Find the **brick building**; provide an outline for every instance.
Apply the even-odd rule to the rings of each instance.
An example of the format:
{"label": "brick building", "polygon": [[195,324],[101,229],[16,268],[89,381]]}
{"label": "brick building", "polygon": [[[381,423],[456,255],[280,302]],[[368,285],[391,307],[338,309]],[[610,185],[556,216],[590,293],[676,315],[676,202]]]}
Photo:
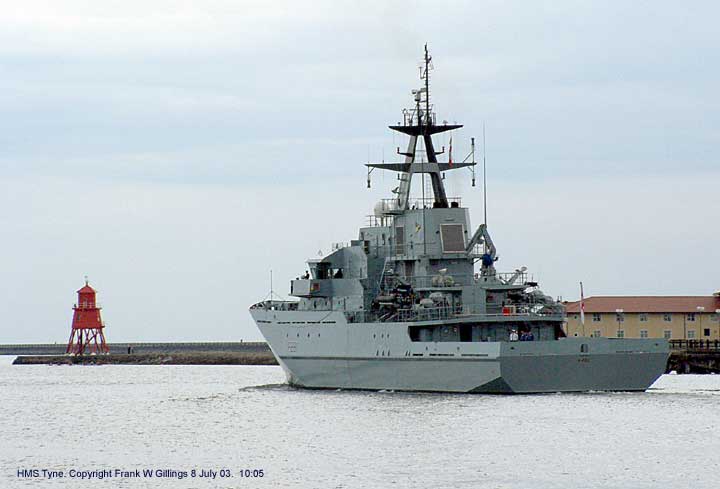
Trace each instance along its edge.
{"label": "brick building", "polygon": [[568,336],[589,336],[639,338],[656,338],[714,340],[720,339],[720,291],[711,296],[598,296],[585,298],[585,314],[584,329],[580,319],[580,301],[566,303],[567,313],[567,322],[566,329]]}

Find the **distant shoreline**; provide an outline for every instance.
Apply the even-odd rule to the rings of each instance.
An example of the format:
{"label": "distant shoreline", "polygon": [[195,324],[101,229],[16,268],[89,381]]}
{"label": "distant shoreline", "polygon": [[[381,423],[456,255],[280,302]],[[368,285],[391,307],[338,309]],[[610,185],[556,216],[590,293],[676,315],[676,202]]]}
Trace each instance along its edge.
{"label": "distant shoreline", "polygon": [[196,352],[148,353],[93,355],[76,356],[64,355],[21,355],[14,360],[13,365],[278,365],[273,353],[269,351],[245,352],[214,352],[210,351]]}
{"label": "distant shoreline", "polygon": [[[270,352],[266,342],[118,342],[116,343],[107,343],[111,354],[127,354],[130,348],[133,353],[170,353],[193,352]],[[60,356],[65,354],[67,345],[55,343],[53,344],[0,344],[0,355],[56,355]]]}

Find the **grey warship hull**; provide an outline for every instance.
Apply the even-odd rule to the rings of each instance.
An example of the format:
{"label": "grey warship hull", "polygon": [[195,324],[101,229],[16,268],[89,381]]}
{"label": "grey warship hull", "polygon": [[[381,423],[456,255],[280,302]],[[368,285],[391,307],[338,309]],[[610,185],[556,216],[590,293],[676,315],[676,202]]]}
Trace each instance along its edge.
{"label": "grey warship hull", "polygon": [[[423,86],[412,91],[414,107],[403,110],[403,120],[389,128],[409,137],[406,151],[395,150],[405,161],[366,164],[369,185],[372,171],[396,172],[398,186],[392,190],[393,198],[380,200],[355,241],[333,245],[331,254],[308,260],[306,272],[290,282],[290,294],[298,300],[278,300],[272,295],[249,310],[292,385],[310,388],[380,389],[418,391],[511,393],[573,392],[594,390],[645,391],[664,371],[669,354],[666,339],[567,338],[564,328],[565,310],[562,302],[542,292],[523,266],[510,273],[496,272],[497,251],[488,231],[486,211],[483,223],[473,229],[468,211],[459,197],[447,197],[443,181],[446,172],[460,170],[470,172],[475,183],[474,138],[469,155],[460,161],[452,161],[452,137],[448,149],[435,150],[432,136],[463,127],[457,124],[437,124],[429,87],[431,60],[426,45],[422,74]],[[420,184],[421,198],[411,198],[411,190]],[[559,238],[555,236],[533,236],[532,240]],[[447,163],[437,160],[440,154],[447,154]]]}
{"label": "grey warship hull", "polygon": [[654,339],[568,338],[547,341],[441,342],[425,343],[413,342],[408,334],[408,323],[346,323],[342,314],[267,310],[257,308],[251,312],[286,375],[289,383],[297,387],[499,394],[601,391],[645,391],[665,370],[669,354],[667,341]]}

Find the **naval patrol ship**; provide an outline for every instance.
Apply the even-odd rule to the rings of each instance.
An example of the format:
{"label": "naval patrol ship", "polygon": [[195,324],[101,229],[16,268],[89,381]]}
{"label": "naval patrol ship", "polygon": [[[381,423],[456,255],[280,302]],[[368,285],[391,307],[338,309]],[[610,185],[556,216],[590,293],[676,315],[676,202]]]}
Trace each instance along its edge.
{"label": "naval patrol ship", "polygon": [[[429,79],[432,66],[426,45],[421,74],[422,86],[413,92],[413,106],[403,111],[403,120],[389,128],[410,138],[405,151],[396,150],[405,160],[397,163],[368,163],[368,187],[373,170],[396,172],[399,183],[391,198],[377,203],[367,226],[360,229],[358,237],[321,258],[308,260],[308,272],[289,284],[294,301],[276,300],[273,296],[250,307],[250,312],[292,385],[307,388],[324,388],[481,393],[523,393],[645,390],[664,372],[670,351],[665,339],[632,339],[581,337],[565,337],[563,305],[541,291],[522,266],[511,273],[496,272],[497,251],[485,223],[472,229],[468,210],[458,198],[447,197],[443,177],[446,172],[464,169],[474,175],[474,150],[462,161],[439,162],[433,135],[457,129],[462,125],[438,123],[430,100]],[[412,177],[429,181],[427,195],[411,198]]]}

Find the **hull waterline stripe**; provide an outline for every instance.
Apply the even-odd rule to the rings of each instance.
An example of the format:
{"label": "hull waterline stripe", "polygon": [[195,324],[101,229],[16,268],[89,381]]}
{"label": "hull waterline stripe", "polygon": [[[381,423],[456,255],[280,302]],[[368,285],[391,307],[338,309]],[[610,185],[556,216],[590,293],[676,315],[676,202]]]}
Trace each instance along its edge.
{"label": "hull waterline stripe", "polygon": [[323,360],[346,361],[446,361],[469,362],[495,362],[500,360],[500,358],[475,358],[441,357],[379,357],[375,356],[369,357],[356,357],[334,356],[280,356],[280,360]]}

